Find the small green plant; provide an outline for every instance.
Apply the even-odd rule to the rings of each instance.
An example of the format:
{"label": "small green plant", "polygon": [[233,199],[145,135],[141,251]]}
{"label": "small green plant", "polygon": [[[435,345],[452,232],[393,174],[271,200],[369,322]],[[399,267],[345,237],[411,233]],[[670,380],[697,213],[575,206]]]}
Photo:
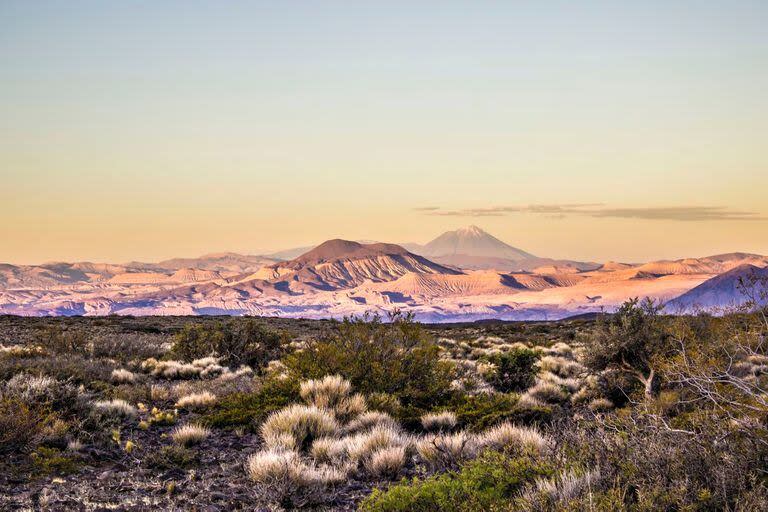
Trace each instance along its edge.
{"label": "small green plant", "polygon": [[387,491],[376,490],[361,503],[360,510],[366,512],[405,512],[409,511],[430,512],[478,512],[492,510],[504,510],[519,491],[527,484],[531,483],[537,478],[545,477],[551,474],[551,469],[527,457],[510,458],[495,452],[487,452],[478,459],[468,463],[458,471],[450,472],[423,480],[417,478],[391,487]]}
{"label": "small green plant", "polygon": [[174,445],[165,446],[158,451],[151,452],[145,459],[144,463],[150,467],[163,470],[176,469],[178,468],[185,469],[195,466],[198,462],[198,455],[195,450],[180,445],[172,444]]}
{"label": "small green plant", "polygon": [[496,393],[491,395],[461,396],[454,399],[451,404],[451,408],[457,415],[459,424],[474,431],[479,431],[508,420],[524,425],[548,423],[551,419],[552,411],[549,407],[544,406],[528,407],[519,403],[519,395],[502,393]]}
{"label": "small green plant", "polygon": [[257,391],[250,393],[236,393],[223,398],[212,411],[202,417],[201,421],[205,424],[212,427],[247,427],[255,431],[258,425],[271,413],[299,400],[299,386],[297,381],[292,379],[268,378]]}
{"label": "small green plant", "polygon": [[164,411],[154,407],[150,412],[147,426],[153,425],[162,426],[167,426],[174,425],[177,419],[177,415],[175,411]]}
{"label": "small green plant", "polygon": [[0,455],[22,453],[34,446],[41,440],[45,427],[53,422],[54,417],[51,413],[35,404],[29,405],[18,399],[0,398]]}
{"label": "small green plant", "polygon": [[31,459],[34,473],[41,476],[53,474],[67,474],[75,472],[80,464],[70,456],[65,455],[59,450],[55,448],[40,446],[31,455]]}

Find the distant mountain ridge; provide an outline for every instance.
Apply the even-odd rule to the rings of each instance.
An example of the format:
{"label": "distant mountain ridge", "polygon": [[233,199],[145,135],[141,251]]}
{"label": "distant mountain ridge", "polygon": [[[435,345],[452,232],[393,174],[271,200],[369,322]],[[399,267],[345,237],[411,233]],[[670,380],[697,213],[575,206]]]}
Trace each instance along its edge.
{"label": "distant mountain ridge", "polygon": [[[44,315],[167,314],[191,315],[214,314],[335,318],[372,312],[385,314],[395,308],[415,314],[420,321],[447,321],[495,318],[511,320],[552,319],[604,310],[610,311],[629,297],[649,297],[679,308],[731,306],[739,297],[735,283],[748,271],[768,274],[768,257],[746,253],[731,253],[705,257],[635,263],[598,263],[542,258],[507,244],[474,225],[441,235],[425,245],[354,241],[335,239],[307,248],[289,259],[232,253],[213,253],[194,258],[175,258],[155,263],[132,262],[123,264],[80,262],[53,262],[40,265],[0,265],[0,314]],[[418,254],[430,251],[438,256]]]}

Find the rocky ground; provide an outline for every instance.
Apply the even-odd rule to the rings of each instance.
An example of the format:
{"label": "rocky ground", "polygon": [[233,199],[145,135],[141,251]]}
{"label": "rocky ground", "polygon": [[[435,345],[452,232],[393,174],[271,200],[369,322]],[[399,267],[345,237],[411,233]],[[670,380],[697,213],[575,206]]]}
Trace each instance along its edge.
{"label": "rocky ground", "polygon": [[[71,475],[40,477],[30,481],[24,474],[0,474],[0,510],[93,511],[109,510],[132,511],[182,510],[211,512],[237,510],[272,510],[257,504],[261,501],[252,481],[248,479],[244,466],[248,456],[259,450],[260,438],[255,433],[227,430],[218,431],[206,441],[204,445],[195,449],[197,460],[190,468],[154,468],[143,462],[147,454],[158,451],[167,443],[166,436],[174,427],[160,427],[153,432],[137,432],[134,437],[137,447],[132,454],[123,453],[116,458],[114,453],[94,448],[83,450],[83,458],[98,462],[85,464]],[[335,488],[330,506],[334,510],[355,510],[355,504],[370,492],[374,484],[351,481],[346,485]]]}

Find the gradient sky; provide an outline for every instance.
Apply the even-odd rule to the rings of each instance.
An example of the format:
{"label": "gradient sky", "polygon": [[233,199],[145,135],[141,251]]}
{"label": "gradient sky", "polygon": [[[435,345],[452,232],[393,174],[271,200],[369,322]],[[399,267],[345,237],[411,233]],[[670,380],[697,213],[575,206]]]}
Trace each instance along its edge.
{"label": "gradient sky", "polygon": [[510,243],[540,256],[633,261],[739,251],[768,252],[768,1],[525,2],[443,1],[332,2],[58,1],[1,0],[0,5],[0,261],[18,263],[69,260],[113,261],[152,260],[226,250],[253,253],[318,242],[332,237],[424,242],[448,229],[475,223]]}

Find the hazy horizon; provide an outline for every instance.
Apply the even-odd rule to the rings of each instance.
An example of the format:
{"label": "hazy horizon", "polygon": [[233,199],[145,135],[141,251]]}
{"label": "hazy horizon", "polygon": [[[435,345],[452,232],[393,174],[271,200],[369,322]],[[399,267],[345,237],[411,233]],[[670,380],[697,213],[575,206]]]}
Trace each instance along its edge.
{"label": "hazy horizon", "polygon": [[765,2],[648,2],[630,5],[605,2],[419,2],[290,4],[263,2],[235,5],[202,2],[124,3],[87,1],[43,2],[4,1],[0,6],[0,129],[0,262],[30,264],[52,261],[152,261],[224,251],[257,254],[339,238],[423,243],[447,230],[474,223],[513,246],[546,257],[599,261],[644,261],[741,251],[767,254],[768,129],[768,33],[764,28],[768,7]]}
{"label": "hazy horizon", "polygon": [[[325,241],[335,239],[353,239],[342,236],[330,236],[321,240],[262,250],[232,250],[225,248],[218,250],[209,250],[196,253],[179,254],[175,253],[153,258],[134,257],[118,260],[109,260],[94,258],[52,259],[36,261],[0,261],[0,264],[27,265],[39,265],[60,262],[83,262],[123,264],[133,262],[153,263],[178,258],[194,258],[211,255],[227,253],[255,256],[268,256],[275,253],[303,248],[309,248],[319,245]],[[697,254],[687,254],[653,257],[643,260],[633,260],[607,257],[597,258],[582,258],[581,261],[590,261],[598,263],[613,261],[628,263],[641,263],[658,260],[671,260],[712,256],[728,253],[745,253],[764,254],[759,252],[735,249],[726,251],[708,252]],[[353,240],[363,243],[377,242],[399,244],[424,244],[439,236],[442,232],[428,239],[422,240],[390,240],[374,238],[359,238]],[[540,254],[535,251],[528,252],[533,252],[535,256],[545,258],[579,260],[564,253],[560,254]],[[518,246],[514,243],[501,238],[499,239],[518,249],[527,251],[526,247]],[[445,230],[452,231],[471,226],[469,224]],[[487,232],[483,227],[474,225]],[[494,232],[488,234],[495,236]]]}

